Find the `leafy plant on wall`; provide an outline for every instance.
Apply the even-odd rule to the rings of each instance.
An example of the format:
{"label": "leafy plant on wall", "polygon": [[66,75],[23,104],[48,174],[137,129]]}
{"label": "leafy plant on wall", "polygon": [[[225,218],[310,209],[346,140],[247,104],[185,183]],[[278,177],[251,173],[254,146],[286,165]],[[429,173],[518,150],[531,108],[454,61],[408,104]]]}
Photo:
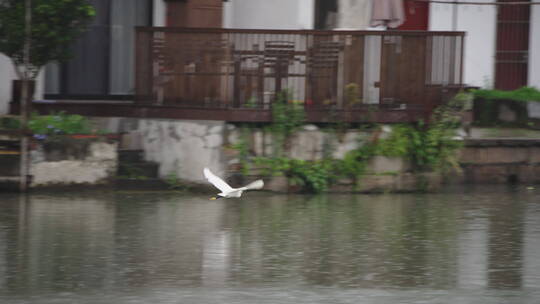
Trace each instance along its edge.
{"label": "leafy plant on wall", "polygon": [[491,126],[506,123],[500,120],[499,115],[501,105],[504,105],[512,110],[516,114],[517,118],[513,125],[520,126],[525,126],[529,125],[529,116],[527,108],[527,102],[540,102],[540,91],[534,87],[523,87],[518,89],[509,91],[490,89],[482,89],[472,90],[472,93],[475,99],[474,106],[475,118],[475,125]]}
{"label": "leafy plant on wall", "polygon": [[33,114],[29,123],[29,127],[38,139],[44,139],[47,137],[60,135],[81,134],[91,134],[92,132],[91,123],[87,118],[80,115],[70,115],[63,112],[60,112],[55,114],[42,116],[35,114]]}
{"label": "leafy plant on wall", "polygon": [[274,156],[283,156],[284,151],[286,151],[289,139],[303,124],[305,120],[305,112],[303,103],[299,103],[292,100],[292,95],[289,90],[285,90],[278,93],[276,99],[272,104],[272,124],[267,129],[272,135],[274,143],[273,148],[274,152]]}
{"label": "leafy plant on wall", "polygon": [[[463,143],[455,138],[457,128],[461,125],[462,112],[469,110],[472,97],[468,94],[460,93],[449,102],[437,108],[434,112],[429,123],[405,124],[394,125],[387,137],[359,141],[358,148],[348,152],[342,159],[335,159],[330,156],[317,160],[304,160],[288,158],[284,154],[285,148],[284,141],[300,128],[303,122],[303,113],[294,113],[298,108],[292,108],[282,99],[273,110],[274,122],[268,127],[281,149],[271,157],[243,157],[242,162],[246,164],[245,168],[249,168],[248,163],[253,162],[267,176],[286,176],[293,184],[301,186],[304,190],[317,193],[326,191],[330,185],[341,178],[346,178],[358,180],[366,173],[366,169],[371,158],[377,155],[391,157],[402,157],[411,161],[415,172],[432,171],[444,172],[453,169],[459,169],[458,158],[457,154]],[[247,141],[243,140],[236,148],[242,153],[247,145]],[[382,129],[380,125],[374,129]],[[243,129],[244,134],[248,129]],[[339,127],[338,123],[333,127]]]}

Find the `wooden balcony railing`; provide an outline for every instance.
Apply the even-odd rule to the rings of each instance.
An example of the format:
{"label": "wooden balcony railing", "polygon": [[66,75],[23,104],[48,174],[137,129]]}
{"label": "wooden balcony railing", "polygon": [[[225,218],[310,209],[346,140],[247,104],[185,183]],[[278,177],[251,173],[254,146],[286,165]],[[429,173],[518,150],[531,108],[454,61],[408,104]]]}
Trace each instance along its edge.
{"label": "wooden balcony railing", "polygon": [[[351,121],[365,121],[368,113],[374,121],[411,120],[423,118],[444,99],[446,91],[461,87],[462,81],[464,32],[384,31],[309,31],[167,28],[137,27],[135,103],[141,106],[162,107],[194,111],[196,118],[218,119],[227,113],[228,120],[249,121],[267,121],[271,119],[269,112],[278,92],[288,90],[291,101],[304,104],[308,119],[315,122],[336,119]],[[213,110],[203,115],[200,111],[205,109]]]}

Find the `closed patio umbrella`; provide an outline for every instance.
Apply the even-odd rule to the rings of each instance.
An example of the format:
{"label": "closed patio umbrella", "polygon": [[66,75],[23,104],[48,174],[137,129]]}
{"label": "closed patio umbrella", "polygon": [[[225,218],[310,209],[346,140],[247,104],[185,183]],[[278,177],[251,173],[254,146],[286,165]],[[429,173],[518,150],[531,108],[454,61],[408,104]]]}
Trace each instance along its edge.
{"label": "closed patio umbrella", "polygon": [[381,25],[386,26],[389,28],[395,28],[401,25],[405,21],[404,12],[404,5],[402,0],[373,0],[372,5],[371,26],[375,27]]}

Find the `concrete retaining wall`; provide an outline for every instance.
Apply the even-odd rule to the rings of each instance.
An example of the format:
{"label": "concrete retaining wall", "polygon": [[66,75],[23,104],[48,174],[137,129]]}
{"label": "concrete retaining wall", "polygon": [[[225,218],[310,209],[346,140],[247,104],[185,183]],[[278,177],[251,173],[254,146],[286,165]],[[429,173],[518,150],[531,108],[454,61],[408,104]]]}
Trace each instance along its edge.
{"label": "concrete retaining wall", "polygon": [[[272,137],[262,129],[249,129],[247,132],[241,128],[221,121],[186,121],[159,119],[142,119],[108,118],[99,120],[102,127],[115,132],[124,132],[121,149],[143,149],[146,160],[160,163],[159,175],[162,179],[172,174],[183,180],[198,183],[206,183],[202,175],[202,168],[209,167],[218,175],[230,178],[238,174],[238,164],[241,162],[239,152],[231,147],[242,140],[248,142],[248,150],[251,156],[272,156]],[[535,183],[540,182],[540,143],[529,139],[516,141],[506,140],[468,140],[461,154],[461,163],[464,171],[452,181],[460,183],[501,183],[512,182]],[[423,188],[434,189],[442,182],[441,176],[431,174],[419,176],[410,173],[410,166],[401,159],[390,159],[377,156],[370,164],[367,175],[358,183],[344,181],[337,184],[333,190],[340,191],[410,191],[419,186]],[[358,147],[359,143],[374,135],[366,130],[348,130],[342,133],[330,132],[311,125],[306,125],[290,139],[288,157],[307,160],[315,160],[330,155],[335,158],[341,158],[349,151]],[[285,189],[291,188],[287,181],[277,179],[268,183],[268,188]],[[379,135],[384,137],[390,128],[382,128],[386,131]]]}
{"label": "concrete retaining wall", "polygon": [[473,140],[467,140],[465,148],[461,152],[460,162],[463,169],[462,182],[467,183],[540,183],[540,140],[530,139],[475,139]]}
{"label": "concrete retaining wall", "polygon": [[154,119],[117,118],[96,118],[95,121],[100,127],[116,133],[123,133],[120,149],[143,150],[145,160],[159,163],[159,177],[164,178],[171,176],[193,182],[205,182],[202,173],[203,167],[209,167],[217,174],[223,176],[226,172],[226,152],[224,147],[227,130],[227,125],[222,121],[202,121]]}
{"label": "concrete retaining wall", "polygon": [[36,143],[31,153],[31,160],[30,173],[32,177],[31,187],[61,186],[74,185],[92,185],[107,184],[116,176],[117,166],[117,142],[83,139],[85,140],[74,140],[56,143]]}
{"label": "concrete retaining wall", "polygon": [[[248,142],[247,148],[251,156],[271,156],[274,149],[271,135],[263,129],[245,129],[220,121],[187,121],[156,119],[101,118],[96,120],[102,127],[114,132],[124,133],[120,149],[143,149],[146,160],[160,163],[159,175],[162,179],[172,175],[186,181],[207,184],[202,175],[202,168],[209,167],[218,175],[235,182],[241,160],[239,151],[232,146],[242,141]],[[328,156],[341,159],[347,152],[357,148],[362,141],[374,135],[370,131],[350,129],[345,132],[337,132],[321,129],[314,125],[306,125],[290,139],[287,157],[306,160],[316,160]],[[425,179],[419,180],[410,174],[400,175],[410,168],[402,159],[377,157],[370,163],[368,171],[373,175],[366,176],[361,183],[342,181],[332,190],[376,192],[400,190],[411,191]],[[295,187],[291,187],[288,182],[281,177],[273,180],[266,180],[268,189],[279,191],[293,191]],[[385,136],[384,130],[379,136]],[[388,132],[390,128],[382,128]]]}
{"label": "concrete retaining wall", "polygon": [[[229,176],[234,175],[235,164],[240,162],[238,151],[230,147],[243,139],[249,142],[249,153],[254,156],[271,156],[273,147],[270,134],[261,129],[250,130],[246,139],[243,129],[221,121],[187,121],[160,119],[106,118],[96,118],[95,121],[103,128],[116,133],[124,133],[120,149],[143,149],[146,160],[160,163],[159,175],[163,178],[172,175],[187,181],[201,183],[206,183],[202,174],[202,169],[207,166],[220,176]],[[294,158],[308,160],[320,159],[327,154],[335,158],[341,158],[349,151],[357,148],[360,140],[371,136],[370,132],[355,130],[349,130],[343,133],[329,132],[312,125],[307,125],[291,138],[288,156]],[[405,166],[394,161],[385,162],[380,160],[373,163],[375,173],[394,171]]]}

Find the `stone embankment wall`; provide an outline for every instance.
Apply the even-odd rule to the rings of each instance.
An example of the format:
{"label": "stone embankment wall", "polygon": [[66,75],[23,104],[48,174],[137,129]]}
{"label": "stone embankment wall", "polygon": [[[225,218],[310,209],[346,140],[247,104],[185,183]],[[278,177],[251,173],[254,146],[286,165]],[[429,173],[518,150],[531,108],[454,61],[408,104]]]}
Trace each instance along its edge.
{"label": "stone embankment wall", "polygon": [[[241,159],[238,150],[232,147],[241,141],[247,141],[250,156],[271,156],[274,148],[271,135],[263,129],[249,129],[246,135],[246,129],[220,121],[186,121],[159,119],[96,118],[102,128],[123,134],[120,149],[144,150],[145,160],[160,163],[159,174],[162,179],[172,175],[185,181],[206,184],[202,172],[203,167],[210,167],[217,175],[229,178],[238,176]],[[326,156],[341,158],[348,152],[358,147],[359,143],[374,135],[370,131],[352,129],[343,132],[321,129],[314,125],[306,125],[289,140],[287,157],[306,160],[316,160]],[[341,191],[413,191],[419,183],[433,182],[439,184],[441,179],[436,176],[418,176],[406,171],[410,169],[406,161],[394,158],[376,157],[370,162],[368,170],[369,174],[362,178],[362,182],[347,180],[341,181],[330,190]],[[290,188],[287,180],[282,177],[266,180],[268,190],[285,191]]]}
{"label": "stone embankment wall", "polygon": [[81,185],[92,185],[109,184],[116,174],[118,164],[117,157],[117,142],[103,139],[81,139],[65,138],[57,141],[49,142],[34,142],[31,157],[30,173],[32,177],[30,186],[34,188],[39,187]]}
{"label": "stone embankment wall", "polygon": [[540,183],[540,140],[534,139],[473,139],[466,141],[466,146],[462,149],[460,160],[463,171],[461,178],[462,182],[467,183]]}
{"label": "stone embankment wall", "polygon": [[[272,156],[272,140],[270,135],[262,129],[249,129],[248,133],[240,127],[220,121],[187,121],[159,119],[107,118],[99,118],[100,127],[123,134],[120,149],[139,149],[143,151],[147,161],[160,163],[159,174],[162,179],[172,175],[183,180],[196,183],[206,183],[202,175],[202,168],[209,167],[217,174],[228,178],[238,175],[239,152],[232,146],[247,136],[249,155],[260,156]],[[530,140],[523,141],[518,145],[505,141],[467,140],[461,155],[462,172],[457,174],[451,181],[461,183],[473,183],[540,182],[540,145]],[[434,173],[420,175],[411,173],[409,164],[403,159],[376,157],[369,163],[368,174],[359,182],[344,180],[336,184],[331,190],[368,192],[377,191],[414,191],[420,183],[424,189],[435,188],[444,182],[444,178]],[[289,143],[288,157],[307,160],[314,160],[330,155],[336,158],[341,158],[349,151],[358,147],[359,143],[374,135],[366,130],[348,130],[344,132],[334,132],[322,129],[312,125],[306,125],[292,137]],[[267,182],[268,188],[277,190],[287,188],[287,180],[277,178]]]}
{"label": "stone embankment wall", "polygon": [[[144,150],[145,160],[160,163],[159,175],[164,178],[172,174],[184,180],[195,182],[205,182],[202,172],[203,167],[209,167],[217,174],[222,176],[231,175],[231,169],[239,163],[238,152],[231,147],[241,139],[243,130],[237,126],[220,121],[201,121],[154,119],[111,118],[95,118],[96,122],[103,128],[114,132],[123,134],[120,149]],[[308,125],[298,132],[291,141],[291,148],[288,156],[301,159],[320,159],[326,153],[330,153],[335,157],[341,157],[347,152],[357,147],[358,139],[369,136],[369,133],[352,130],[338,136],[334,133],[325,132],[312,125]],[[272,145],[271,136],[259,128],[249,133],[250,153],[257,156],[272,155]],[[335,142],[338,143],[333,150],[328,147]]]}
{"label": "stone embankment wall", "polygon": [[201,121],[153,119],[115,118],[96,118],[95,120],[100,127],[121,135],[120,149],[129,150],[142,150],[146,161],[151,161],[159,164],[159,177],[164,178],[171,176],[193,182],[204,182],[202,171],[204,167],[212,168],[216,174],[224,175],[227,169],[225,148],[228,125],[222,121]]}

